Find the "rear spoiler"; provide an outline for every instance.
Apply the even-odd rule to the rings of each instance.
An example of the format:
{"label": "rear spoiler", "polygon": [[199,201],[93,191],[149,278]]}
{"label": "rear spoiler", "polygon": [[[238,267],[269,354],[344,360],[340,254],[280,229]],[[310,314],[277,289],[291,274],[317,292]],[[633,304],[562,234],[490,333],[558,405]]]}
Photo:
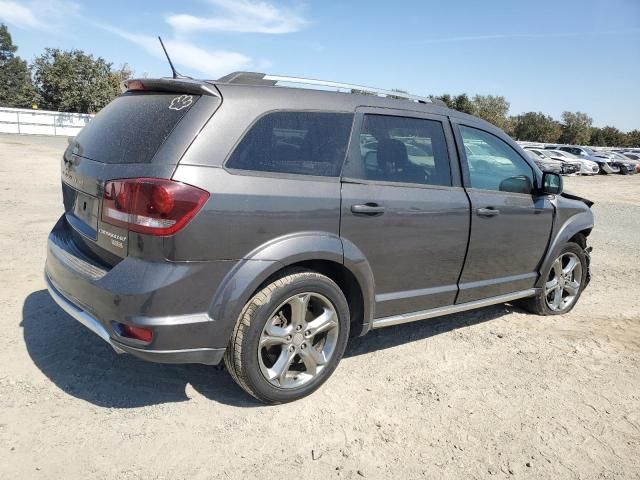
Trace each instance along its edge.
{"label": "rear spoiler", "polygon": [[182,78],[175,79],[171,78],[163,78],[149,79],[145,78],[143,79],[130,79],[123,82],[121,88],[122,92],[133,91],[150,91],[169,92],[216,96],[219,97],[221,96],[214,85],[206,82],[197,80]]}

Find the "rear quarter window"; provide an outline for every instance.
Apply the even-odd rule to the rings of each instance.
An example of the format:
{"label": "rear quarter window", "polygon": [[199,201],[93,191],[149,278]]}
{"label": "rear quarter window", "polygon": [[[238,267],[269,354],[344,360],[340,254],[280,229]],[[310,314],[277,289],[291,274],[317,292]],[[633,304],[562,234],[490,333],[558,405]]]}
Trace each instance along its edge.
{"label": "rear quarter window", "polygon": [[128,163],[150,163],[158,150],[200,97],[196,95],[187,95],[178,93],[128,92],[117,98],[99,112],[95,117],[80,133],[75,140],[78,149],[77,154],[96,161],[109,164]]}
{"label": "rear quarter window", "polygon": [[243,170],[334,177],[339,175],[345,157],[353,120],[353,114],[321,112],[272,112],[260,118],[247,132],[231,155],[226,164],[228,168]]}

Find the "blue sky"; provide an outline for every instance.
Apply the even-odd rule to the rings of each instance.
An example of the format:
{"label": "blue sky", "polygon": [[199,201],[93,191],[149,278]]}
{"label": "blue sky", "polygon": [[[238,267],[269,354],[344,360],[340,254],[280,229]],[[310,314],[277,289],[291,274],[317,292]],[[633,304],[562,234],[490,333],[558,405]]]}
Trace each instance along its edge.
{"label": "blue sky", "polygon": [[170,72],[154,36],[162,35],[180,73],[212,79],[234,70],[249,70],[333,80],[389,88],[400,88],[421,95],[461,92],[503,95],[511,102],[511,114],[539,110],[558,118],[564,110],[587,112],[597,126],[612,125],[626,131],[640,127],[640,0],[538,0],[432,1],[260,0],[125,0],[94,1],[48,0],[0,0],[0,21],[8,24],[21,56],[29,61],[46,47],[79,48],[119,65],[127,62],[137,75],[164,76]]}

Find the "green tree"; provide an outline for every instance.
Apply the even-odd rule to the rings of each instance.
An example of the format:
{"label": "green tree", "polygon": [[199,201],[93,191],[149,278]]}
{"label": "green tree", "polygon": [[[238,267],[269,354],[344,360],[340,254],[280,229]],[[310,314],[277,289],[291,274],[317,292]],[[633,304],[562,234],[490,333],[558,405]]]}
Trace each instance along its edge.
{"label": "green tree", "polygon": [[7,28],[4,24],[0,24],[0,106],[19,108],[31,108],[35,99],[35,91],[33,87],[30,71],[26,61],[15,55],[17,48],[12,42],[12,38]]}
{"label": "green tree", "polygon": [[126,64],[121,70],[112,71],[112,65],[100,57],[96,58],[80,50],[62,51],[58,49],[47,48],[43,54],[36,58],[33,65],[35,83],[41,102],[42,108],[61,111],[84,113],[94,113],[98,111],[120,94],[120,82],[130,76],[131,72]]}
{"label": "green tree", "polygon": [[589,145],[594,146],[607,146],[606,141],[601,128],[595,127],[590,128],[590,136]]}
{"label": "green tree", "polygon": [[473,99],[474,110],[476,115],[491,123],[499,128],[504,128],[507,123],[507,114],[509,110],[510,104],[503,96],[483,95],[475,95]]}
{"label": "green tree", "polygon": [[515,131],[517,124],[517,116],[509,116],[506,120],[503,129],[503,131],[513,138],[517,138]]}
{"label": "green tree", "polygon": [[433,101],[433,99],[442,101],[449,108],[454,108],[454,104],[453,99],[450,94],[445,94],[438,96],[430,95],[430,97]]}
{"label": "green tree", "polygon": [[465,113],[473,115],[476,114],[474,103],[470,100],[467,94],[460,94],[453,97],[453,109]]}
{"label": "green tree", "polygon": [[626,135],[616,128],[611,126],[606,126],[601,129],[604,140],[606,146],[619,147],[625,145]]}
{"label": "green tree", "polygon": [[536,142],[553,143],[557,142],[561,134],[562,130],[560,124],[551,117],[545,115],[541,112],[527,112],[513,118],[513,127],[512,136],[519,140]]}
{"label": "green tree", "polygon": [[589,143],[591,136],[592,118],[586,114],[581,112],[569,112],[565,111],[562,115],[562,133],[559,141],[566,144],[576,144],[581,145]]}
{"label": "green tree", "polygon": [[444,94],[439,96],[431,96],[431,98],[443,101],[447,107],[464,113],[473,114],[475,113],[474,106],[472,102],[469,98],[467,94],[461,94],[453,96],[449,94]]}
{"label": "green tree", "polygon": [[636,129],[625,134],[625,146],[630,147],[640,147],[640,130]]}

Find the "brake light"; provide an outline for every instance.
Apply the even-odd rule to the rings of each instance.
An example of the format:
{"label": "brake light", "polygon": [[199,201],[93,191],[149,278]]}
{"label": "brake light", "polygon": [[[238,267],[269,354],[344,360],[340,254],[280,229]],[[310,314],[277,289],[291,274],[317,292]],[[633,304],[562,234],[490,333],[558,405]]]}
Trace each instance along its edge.
{"label": "brake light", "polygon": [[140,233],[161,236],[165,236],[174,234],[185,226],[201,208],[209,197],[209,193],[196,187],[172,180],[153,178],[133,178],[107,181],[104,189],[102,207],[102,220],[107,223],[125,228]]}
{"label": "brake light", "polygon": [[124,84],[125,88],[130,91],[140,90],[144,90],[145,88],[143,83],[139,80],[128,80],[124,82]]}

